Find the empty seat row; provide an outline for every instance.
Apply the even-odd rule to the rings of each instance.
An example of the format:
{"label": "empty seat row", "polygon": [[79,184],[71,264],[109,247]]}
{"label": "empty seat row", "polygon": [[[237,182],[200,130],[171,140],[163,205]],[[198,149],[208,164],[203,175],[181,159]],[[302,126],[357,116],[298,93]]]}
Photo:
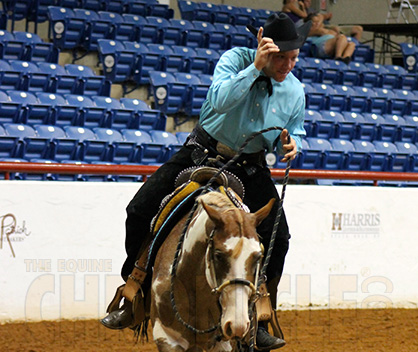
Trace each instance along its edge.
{"label": "empty seat row", "polygon": [[132,81],[138,84],[149,84],[149,71],[180,72],[207,74],[212,74],[215,66],[221,54],[216,50],[200,48],[191,48],[183,46],[156,44],[151,43],[147,44],[127,41],[123,42],[111,40],[99,40],[99,60],[103,68],[103,73],[105,77],[113,82],[117,82]]}
{"label": "empty seat row", "polygon": [[413,91],[401,89],[372,88],[340,85],[332,85],[317,83],[307,84],[309,83],[303,83],[306,99],[306,107],[313,110],[319,110],[348,111],[364,113],[391,114],[405,115],[416,114],[418,111],[418,96]]}
{"label": "empty seat row", "polygon": [[4,59],[11,60],[11,59],[38,62],[43,62],[58,63],[59,51],[52,43],[44,42],[37,34],[28,32],[18,31],[11,32],[6,30],[0,30],[0,59]]}
{"label": "empty seat row", "polygon": [[376,141],[372,142],[361,140],[354,140],[350,141],[339,139],[326,139],[311,137],[304,139],[305,147],[298,158],[298,167],[304,169],[352,170],[359,171],[378,171],[401,172],[418,172],[418,150],[416,144],[405,142],[397,142],[393,143],[384,141]]}
{"label": "empty seat row", "polygon": [[0,89],[5,90],[11,89],[35,92],[39,91],[55,93],[68,94],[98,95],[109,96],[111,87],[111,82],[106,80],[104,76],[96,75],[90,67],[81,65],[71,64],[61,65],[43,62],[32,62],[17,60],[0,60]]}
{"label": "empty seat row", "polygon": [[225,23],[235,25],[245,25],[250,24],[259,25],[263,25],[265,21],[274,11],[263,9],[255,9],[246,7],[242,7],[223,4],[216,4],[205,2],[195,2],[187,0],[179,0],[177,1],[181,17],[184,19],[191,20],[206,21],[212,23]]}
{"label": "empty seat row", "polygon": [[153,129],[164,130],[166,125],[166,116],[161,111],[152,109],[143,101],[137,99],[125,98],[118,99],[100,96],[87,96],[67,94],[63,95],[52,93],[39,92],[35,94],[28,92],[10,90],[5,92],[0,91],[0,123],[13,123],[26,124],[32,126],[38,124],[53,125],[61,127],[70,125],[84,127],[104,127],[116,129],[141,129],[146,131]]}
{"label": "empty seat row", "polygon": [[389,114],[382,115],[370,113],[365,113],[345,112],[341,113],[334,111],[324,110],[320,111],[310,110],[306,110],[304,126],[308,137],[318,137],[326,139],[335,138],[350,140],[360,139],[366,141],[382,141],[395,142],[400,141],[412,143],[418,142],[418,116],[410,115],[401,116]]}
{"label": "empty seat row", "polygon": [[57,126],[39,125],[31,126],[20,124],[4,124],[0,129],[0,158],[15,158],[29,160],[48,160],[52,162],[75,161],[82,161],[90,163],[106,162],[131,164],[160,164],[168,160],[181,146],[183,142],[175,134],[165,131],[153,130],[145,131],[134,129],[124,129],[120,131],[104,128],[95,128],[91,129],[83,127],[67,126],[61,128]]}
{"label": "empty seat row", "polygon": [[381,88],[392,89],[405,89],[412,90],[418,88],[418,76],[414,73],[408,73],[403,67],[396,65],[381,65],[373,63],[365,63],[354,61],[347,65],[341,61],[335,60],[325,60],[318,58],[304,57],[306,58],[299,58],[293,72],[302,82],[309,83],[322,83]]}
{"label": "empty seat row", "polygon": [[257,44],[254,36],[249,32],[245,26],[235,26],[227,24],[212,24],[208,22],[173,19],[168,20],[164,18],[153,16],[144,17],[139,15],[125,14],[120,14],[103,11],[96,12],[84,9],[76,9],[72,10],[68,8],[49,7],[52,38],[55,45],[62,49],[71,49],[78,47],[87,50],[97,50],[98,39],[110,39],[124,41],[135,41],[143,43],[153,43],[182,45],[190,47],[200,47],[218,49],[227,49],[233,46],[242,45],[253,47]]}
{"label": "empty seat row", "polygon": [[197,75],[189,73],[184,73],[178,72],[172,73],[157,71],[150,71],[150,84],[151,92],[154,98],[155,105],[158,109],[167,114],[185,113],[190,116],[197,116],[200,112],[203,103],[206,98],[207,92],[212,82],[212,77],[205,75]]}

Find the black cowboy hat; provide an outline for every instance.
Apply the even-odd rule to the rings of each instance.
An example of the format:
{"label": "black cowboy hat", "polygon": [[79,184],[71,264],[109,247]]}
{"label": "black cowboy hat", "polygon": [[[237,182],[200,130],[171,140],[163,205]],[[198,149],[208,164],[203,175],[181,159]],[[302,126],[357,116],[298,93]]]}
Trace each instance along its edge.
{"label": "black cowboy hat", "polygon": [[[302,47],[307,37],[312,24],[311,20],[298,27],[296,27],[294,22],[290,18],[290,17],[283,12],[279,12],[273,14],[268,17],[263,27],[263,37],[267,37],[271,38],[281,51],[288,51],[298,49]],[[251,25],[247,25],[247,27],[257,38],[258,30]]]}

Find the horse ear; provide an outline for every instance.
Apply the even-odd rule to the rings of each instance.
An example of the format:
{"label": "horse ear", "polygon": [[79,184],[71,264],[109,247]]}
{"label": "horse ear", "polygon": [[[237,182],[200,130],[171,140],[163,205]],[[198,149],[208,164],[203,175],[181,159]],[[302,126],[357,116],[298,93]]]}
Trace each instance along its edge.
{"label": "horse ear", "polygon": [[215,226],[219,228],[223,227],[224,223],[222,220],[220,213],[217,210],[212,207],[208,205],[203,201],[202,200],[201,204],[207,213],[210,219],[214,222]]}
{"label": "horse ear", "polygon": [[272,208],[274,203],[275,203],[275,199],[273,197],[267,204],[256,212],[254,213],[256,221],[256,227],[268,216]]}

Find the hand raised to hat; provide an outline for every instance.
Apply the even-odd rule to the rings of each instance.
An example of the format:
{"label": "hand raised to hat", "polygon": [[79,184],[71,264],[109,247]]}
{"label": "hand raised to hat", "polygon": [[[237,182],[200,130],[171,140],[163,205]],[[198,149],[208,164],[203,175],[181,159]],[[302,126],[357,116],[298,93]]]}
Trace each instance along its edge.
{"label": "hand raised to hat", "polygon": [[287,129],[283,129],[283,130],[280,135],[280,139],[284,153],[285,153],[283,158],[279,161],[285,162],[295,159],[295,158],[297,154],[297,146],[296,141],[292,138],[290,136]]}
{"label": "hand raised to hat", "polygon": [[275,44],[271,38],[265,37],[262,36],[263,32],[263,27],[260,27],[257,35],[258,45],[256,55],[254,62],[256,69],[260,71],[266,66],[270,59],[272,54],[280,52],[279,47]]}

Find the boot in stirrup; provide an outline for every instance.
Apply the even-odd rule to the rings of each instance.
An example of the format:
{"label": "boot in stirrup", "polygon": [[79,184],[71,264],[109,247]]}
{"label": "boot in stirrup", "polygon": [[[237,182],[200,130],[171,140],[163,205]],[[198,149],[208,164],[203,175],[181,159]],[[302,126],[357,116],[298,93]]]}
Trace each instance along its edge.
{"label": "boot in stirrup", "polygon": [[[144,293],[141,286],[144,282],[147,273],[143,268],[138,265],[136,261],[135,267],[129,276],[126,284],[119,287],[113,299],[107,309],[108,315],[100,321],[105,327],[112,329],[123,329],[128,327],[133,328],[142,323],[145,319],[145,312]],[[119,308],[122,298],[124,298],[124,304]]]}

